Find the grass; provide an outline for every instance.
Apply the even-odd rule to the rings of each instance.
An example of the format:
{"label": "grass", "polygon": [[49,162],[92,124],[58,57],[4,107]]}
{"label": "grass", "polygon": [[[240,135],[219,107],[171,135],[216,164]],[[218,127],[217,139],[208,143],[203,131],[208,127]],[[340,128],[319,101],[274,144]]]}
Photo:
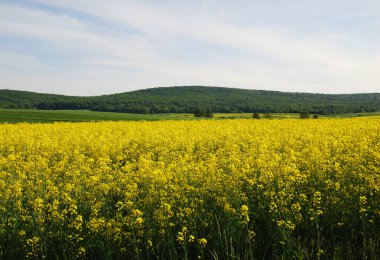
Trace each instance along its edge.
{"label": "grass", "polygon": [[[95,121],[136,121],[143,120],[147,121],[166,120],[193,120],[195,119],[192,114],[186,113],[146,114],[121,113],[109,112],[102,112],[83,110],[46,110],[24,109],[0,109],[0,123],[14,123],[25,122],[38,123],[61,122],[72,122]],[[248,119],[252,118],[252,113],[215,113],[213,118],[220,119]],[[380,117],[380,112],[374,113],[355,113],[331,115],[323,115],[318,117],[324,118],[329,117],[341,118],[364,117],[375,116]],[[299,118],[299,113],[272,113],[271,115],[273,119]]]}
{"label": "grass", "polygon": [[[380,117],[380,112],[376,112],[372,113],[349,113],[345,114],[325,115],[318,115],[319,118],[344,118],[365,117],[373,117],[375,116]],[[252,118],[252,113],[216,113],[214,118],[229,119],[242,119],[246,118],[248,119]],[[299,113],[272,113],[270,114],[272,119],[282,119],[295,118],[299,118]],[[263,118],[264,114],[260,113],[261,118]],[[310,114],[311,119],[313,115],[314,114]]]}
{"label": "grass", "polygon": [[374,112],[372,113],[355,113],[339,114],[335,115],[335,117],[345,118],[362,117],[380,117],[380,112]]}
{"label": "grass", "polygon": [[[244,119],[244,118],[248,119],[252,118],[252,113],[217,113],[216,115],[215,113],[215,118],[230,119]],[[271,117],[274,119],[297,118],[299,118],[299,114],[297,113],[271,113]],[[260,114],[261,118],[264,118],[264,115],[262,113]]]}
{"label": "grass", "polygon": [[0,122],[16,123],[21,122],[31,122],[35,123],[54,122],[70,122],[93,121],[133,121],[144,120],[148,121],[176,119],[179,116],[170,114],[140,114],[122,113],[106,112],[102,112],[83,110],[41,110],[19,109],[0,109]]}

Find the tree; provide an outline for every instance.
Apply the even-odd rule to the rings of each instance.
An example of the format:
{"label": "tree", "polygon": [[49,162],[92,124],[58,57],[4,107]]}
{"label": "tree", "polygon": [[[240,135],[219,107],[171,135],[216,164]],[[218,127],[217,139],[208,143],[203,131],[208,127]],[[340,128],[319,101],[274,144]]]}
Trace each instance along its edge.
{"label": "tree", "polygon": [[205,110],[200,108],[196,108],[194,112],[194,116],[197,117],[202,117],[213,118],[214,116],[213,111],[212,113],[211,109],[207,109]]}
{"label": "tree", "polygon": [[260,119],[260,117],[259,113],[255,112],[253,114],[253,119]]}
{"label": "tree", "polygon": [[213,112],[211,110],[207,109],[205,113],[205,117],[209,118],[213,118],[214,116]]}
{"label": "tree", "polygon": [[313,117],[315,119],[319,118],[320,117],[316,114],[314,114]]}
{"label": "tree", "polygon": [[205,114],[204,113],[200,108],[196,108],[194,112],[194,116],[197,117],[201,117]]}
{"label": "tree", "polygon": [[272,115],[271,114],[267,112],[267,113],[264,114],[264,118],[269,119],[273,118],[272,117]]}
{"label": "tree", "polygon": [[302,119],[306,119],[310,118],[310,116],[309,112],[305,111],[304,111],[300,113],[300,118]]}

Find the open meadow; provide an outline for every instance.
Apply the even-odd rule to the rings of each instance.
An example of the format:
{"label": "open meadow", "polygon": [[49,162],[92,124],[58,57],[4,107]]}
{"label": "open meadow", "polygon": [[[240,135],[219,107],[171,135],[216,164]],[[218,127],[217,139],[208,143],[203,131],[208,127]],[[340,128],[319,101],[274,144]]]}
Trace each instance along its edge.
{"label": "open meadow", "polygon": [[[0,109],[0,123],[24,123],[22,122],[39,123],[66,122],[79,122],[102,121],[146,121],[169,120],[189,120],[196,119],[192,113],[168,113],[146,114],[125,113],[113,112],[106,112],[83,110],[48,110],[26,109]],[[342,118],[365,117],[380,117],[380,112],[373,112],[371,113],[357,113],[328,115],[317,115],[322,118]],[[252,119],[252,113],[214,113],[214,119]],[[280,119],[299,118],[299,113],[272,113],[270,115],[272,119]],[[264,113],[260,113],[260,117],[264,118]]]}
{"label": "open meadow", "polygon": [[113,112],[103,112],[84,110],[47,110],[25,109],[0,109],[0,122],[15,123],[25,122],[38,123],[65,122],[76,122],[99,121],[134,121],[145,120],[149,121],[164,120],[168,120],[173,119],[171,114],[153,114],[155,115],[147,114],[119,113]]}
{"label": "open meadow", "polygon": [[105,122],[34,124],[25,123],[0,125],[0,259],[32,258],[93,259],[347,259],[378,259],[380,254],[380,123],[379,117],[367,118],[302,120],[298,119],[270,120],[177,120],[150,122]]}

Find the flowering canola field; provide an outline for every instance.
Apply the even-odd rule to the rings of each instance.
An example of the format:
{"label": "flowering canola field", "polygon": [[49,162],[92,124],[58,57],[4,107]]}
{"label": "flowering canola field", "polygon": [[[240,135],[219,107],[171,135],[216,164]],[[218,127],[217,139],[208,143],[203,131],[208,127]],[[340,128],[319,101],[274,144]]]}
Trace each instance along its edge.
{"label": "flowering canola field", "polygon": [[347,259],[378,258],[380,245],[380,119],[364,118],[360,119],[276,120],[248,120],[72,123],[0,125],[0,258],[56,258],[177,259],[288,258],[342,258]]}

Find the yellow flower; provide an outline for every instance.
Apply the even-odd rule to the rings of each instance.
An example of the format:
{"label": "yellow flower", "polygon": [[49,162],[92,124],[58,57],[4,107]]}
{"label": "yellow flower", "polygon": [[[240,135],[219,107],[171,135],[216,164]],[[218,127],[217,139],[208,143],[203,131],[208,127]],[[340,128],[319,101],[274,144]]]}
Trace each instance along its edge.
{"label": "yellow flower", "polygon": [[[254,245],[254,238],[263,236],[261,228],[253,231],[252,227],[273,221],[273,232],[279,235],[278,243],[284,244],[293,239],[304,240],[303,233],[315,237],[316,228],[333,232],[354,226],[352,237],[373,229],[380,214],[378,198],[380,190],[378,178],[380,154],[378,142],[380,125],[379,118],[363,118],[350,119],[309,120],[301,122],[293,119],[260,121],[246,120],[131,122],[65,123],[45,124],[0,124],[0,215],[4,216],[0,226],[0,233],[19,243],[19,248],[4,248],[3,253],[18,249],[21,258],[45,258],[45,252],[55,252],[59,255],[65,255],[51,241],[66,240],[71,246],[65,248],[68,255],[85,259],[89,249],[97,245],[112,245],[116,256],[119,252],[125,258],[132,256],[154,256],[153,251],[168,255],[164,251],[170,244],[169,238],[174,232],[178,251],[196,250],[191,255],[206,258],[211,254],[219,255],[214,249],[204,250],[209,242],[206,238],[218,239],[220,235],[245,247]],[[316,250],[306,248],[301,250],[325,256],[320,250],[331,239],[325,236]],[[370,239],[376,239],[375,235],[367,232]],[[356,208],[358,214],[352,214],[351,207]],[[326,223],[336,223],[326,228]],[[348,244],[348,239],[341,244]]]}
{"label": "yellow flower", "polygon": [[205,247],[207,244],[207,240],[204,238],[200,238],[199,240],[198,238],[198,242],[201,247]]}
{"label": "yellow flower", "polygon": [[177,234],[177,238],[176,239],[179,244],[182,244],[185,240],[185,238],[183,232],[180,232],[180,230]]}
{"label": "yellow flower", "polygon": [[18,234],[19,234],[20,237],[24,237],[26,234],[25,230],[20,230]]}
{"label": "yellow flower", "polygon": [[137,217],[135,221],[136,225],[141,225],[144,221],[142,217],[138,217],[138,219]]}

